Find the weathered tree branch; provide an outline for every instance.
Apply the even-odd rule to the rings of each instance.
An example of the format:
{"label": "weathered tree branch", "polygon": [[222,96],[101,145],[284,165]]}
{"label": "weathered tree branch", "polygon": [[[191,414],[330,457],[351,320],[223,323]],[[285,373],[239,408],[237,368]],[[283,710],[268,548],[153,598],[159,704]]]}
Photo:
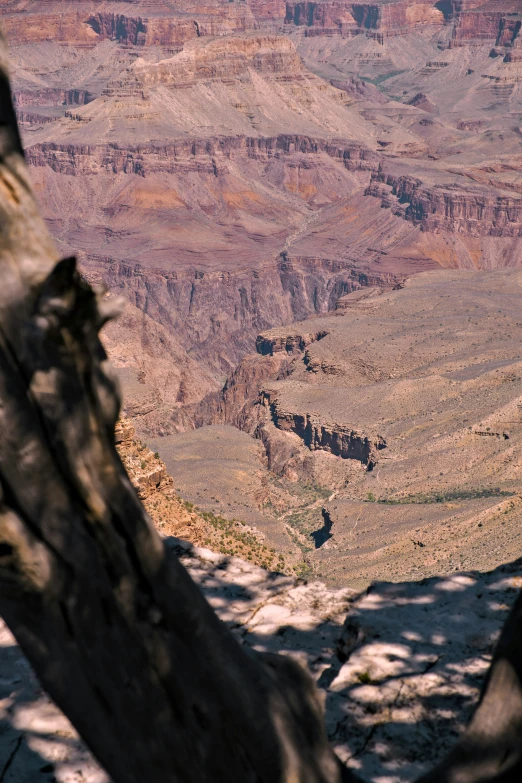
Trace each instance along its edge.
{"label": "weathered tree branch", "polygon": [[[101,298],[79,277],[74,258],[61,261],[40,217],[30,189],[6,75],[5,46],[0,42],[0,569],[0,610],[44,685],[116,783],[225,783],[333,783],[357,779],[342,767],[326,741],[321,707],[313,683],[305,671],[287,657],[254,654],[241,647],[218,619],[182,566],[168,554],[137,498],[114,447],[114,428],[120,407],[117,386],[97,333],[110,314]],[[519,598],[503,632],[481,702],[469,728],[448,758],[421,783],[469,783],[522,780],[522,604]]]}

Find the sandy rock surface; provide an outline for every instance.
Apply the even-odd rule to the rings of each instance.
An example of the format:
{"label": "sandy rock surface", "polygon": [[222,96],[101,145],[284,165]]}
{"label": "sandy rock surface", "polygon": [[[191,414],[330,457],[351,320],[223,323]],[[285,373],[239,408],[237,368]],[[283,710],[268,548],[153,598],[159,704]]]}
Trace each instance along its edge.
{"label": "sandy rock surface", "polygon": [[[332,591],[320,583],[304,583],[262,569],[235,558],[228,558],[172,538],[166,540],[168,550],[179,556],[223,620],[228,623],[242,644],[295,656],[309,667],[321,688],[325,690],[326,720],[330,740],[342,759],[368,779],[385,783],[408,783],[450,747],[472,711],[500,628],[522,582],[522,564],[518,561],[485,574],[471,572],[401,584],[375,583],[361,594],[348,589]],[[3,783],[108,783],[106,778],[63,715],[46,696],[7,627],[0,625],[0,778]]]}

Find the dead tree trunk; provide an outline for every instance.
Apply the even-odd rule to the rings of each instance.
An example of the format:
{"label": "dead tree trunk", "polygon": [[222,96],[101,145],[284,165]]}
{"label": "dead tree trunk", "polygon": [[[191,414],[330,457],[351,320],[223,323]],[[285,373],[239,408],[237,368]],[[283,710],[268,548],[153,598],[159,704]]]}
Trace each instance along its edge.
{"label": "dead tree trunk", "polygon": [[[334,783],[356,779],[339,762],[326,741],[320,704],[309,676],[288,658],[255,655],[241,647],[215,615],[181,565],[167,554],[132,488],[114,447],[114,428],[119,409],[117,386],[98,338],[98,331],[109,316],[102,301],[80,277],[73,258],[60,261],[37,210],[29,185],[6,76],[5,46],[0,45],[0,610],[48,692],[66,714],[116,783]],[[520,601],[504,631],[483,701],[467,733],[452,754],[424,783],[519,780],[522,736]]]}
{"label": "dead tree trunk", "polygon": [[344,774],[326,739],[319,700],[307,673],[287,658],[248,654],[218,619],[182,566],[167,554],[126,475],[114,446],[114,428],[119,410],[119,395],[97,333],[109,315],[101,300],[79,276],[74,258],[59,260],[32,198],[9,92],[4,66],[1,85],[0,190],[0,479],[0,610],[43,683],[116,783],[232,781],[335,783]]}

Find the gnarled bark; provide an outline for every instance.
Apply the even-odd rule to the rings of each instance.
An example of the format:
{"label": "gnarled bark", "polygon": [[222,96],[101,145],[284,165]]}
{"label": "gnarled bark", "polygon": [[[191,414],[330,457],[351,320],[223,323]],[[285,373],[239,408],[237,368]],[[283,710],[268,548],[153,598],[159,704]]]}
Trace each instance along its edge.
{"label": "gnarled bark", "polygon": [[[110,314],[103,299],[80,278],[73,258],[60,261],[32,198],[9,92],[2,44],[0,88],[0,522],[0,610],[49,693],[66,714],[116,783],[220,783],[334,783],[356,779],[337,759],[326,741],[320,704],[312,682],[304,670],[288,658],[250,653],[241,647],[215,615],[182,566],[168,555],[130,484],[114,447],[114,428],[119,409],[118,390],[97,333]],[[422,781],[470,782],[519,780],[522,737],[521,603],[519,599],[503,633],[482,702],[466,734],[446,761]]]}
{"label": "gnarled bark", "polygon": [[120,406],[117,388],[97,333],[109,315],[103,300],[79,276],[74,258],[59,260],[32,198],[5,75],[1,81],[0,203],[0,610],[47,690],[69,718],[116,783],[184,781],[301,781],[332,783],[341,779],[341,767],[326,741],[319,702],[309,676],[289,659],[248,654],[217,618],[181,565],[167,554],[131,485],[114,447],[114,428]]}

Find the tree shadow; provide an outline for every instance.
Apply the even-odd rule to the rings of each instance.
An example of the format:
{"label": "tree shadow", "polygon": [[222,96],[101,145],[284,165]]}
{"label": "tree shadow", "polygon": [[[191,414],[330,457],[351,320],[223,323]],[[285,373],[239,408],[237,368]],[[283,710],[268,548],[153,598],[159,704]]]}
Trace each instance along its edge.
{"label": "tree shadow", "polygon": [[[434,764],[450,749],[470,718],[479,698],[481,686],[502,626],[522,584],[522,559],[485,573],[465,572],[400,583],[375,583],[364,592],[329,590],[323,586],[279,576],[264,582],[261,568],[254,580],[248,563],[245,579],[251,581],[237,604],[233,593],[240,568],[236,559],[222,557],[218,568],[207,564],[207,577],[199,584],[219,615],[232,627],[243,643],[255,649],[293,655],[306,664],[325,694],[326,724],[330,740],[341,758],[368,780],[390,783],[409,782]],[[201,550],[185,550],[182,559],[191,571]]]}
{"label": "tree shadow", "polygon": [[[326,725],[329,739],[343,761],[360,772],[363,778],[381,783],[407,783],[436,763],[452,746],[474,709],[499,631],[522,583],[522,560],[518,560],[487,573],[468,572],[404,583],[375,583],[363,592],[330,589],[325,586],[266,571],[238,559],[202,550],[172,538],[166,540],[166,549],[180,558],[220,617],[227,623],[240,642],[258,650],[292,655],[306,664],[325,695]],[[8,632],[0,627],[0,783],[107,783],[107,778],[60,712],[41,689],[21,651]]]}
{"label": "tree shadow", "polygon": [[41,687],[27,660],[9,632],[0,619],[0,783],[109,783],[108,777],[98,766],[69,723]]}

